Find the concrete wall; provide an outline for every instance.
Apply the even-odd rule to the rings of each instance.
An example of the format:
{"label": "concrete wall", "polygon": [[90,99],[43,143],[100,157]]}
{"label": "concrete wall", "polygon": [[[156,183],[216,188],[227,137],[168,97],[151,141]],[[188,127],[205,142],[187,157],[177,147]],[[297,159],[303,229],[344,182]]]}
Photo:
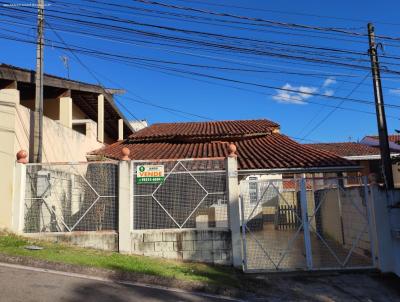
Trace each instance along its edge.
{"label": "concrete wall", "polygon": [[[62,125],[58,122],[44,116],[43,125],[43,162],[60,162],[85,161],[87,152],[103,147],[104,144],[97,142],[96,127],[89,127],[90,132],[85,135],[71,129]],[[15,128],[16,138],[16,142],[14,152],[22,149],[29,150],[29,140],[31,133],[31,122],[33,119],[33,112],[24,106],[18,105],[16,109],[17,113],[16,130]]]}
{"label": "concrete wall", "polygon": [[14,169],[15,165],[16,143],[16,131],[15,131],[17,119],[15,107],[18,106],[20,97],[18,89],[1,89],[0,92],[0,166],[1,170],[0,177],[0,227],[10,228],[12,223],[12,202],[14,194],[14,181],[15,173]]}
{"label": "concrete wall", "polygon": [[229,229],[213,230],[206,230],[186,229],[179,230],[166,229],[162,230],[144,230],[131,232],[131,253],[145,256],[158,257],[177,260],[206,262],[211,263],[228,265],[232,263],[231,246],[231,237]]}
{"label": "concrete wall", "polygon": [[397,164],[393,164],[392,167],[393,176],[395,188],[400,188],[400,163],[395,163]]}
{"label": "concrete wall", "polygon": [[101,232],[98,231],[94,232],[83,232],[61,233],[38,233],[24,234],[25,237],[30,237],[57,243],[66,243],[75,245],[81,247],[87,248],[91,248],[108,251],[118,251],[118,234],[115,232]]}
{"label": "concrete wall", "polygon": [[393,208],[389,210],[390,220],[391,231],[393,255],[393,268],[394,266],[393,272],[395,272],[400,278],[400,208]]}
{"label": "concrete wall", "polygon": [[371,187],[372,217],[375,222],[374,227],[374,234],[375,250],[378,268],[383,272],[395,272],[400,278],[400,208],[397,207],[400,203],[400,190],[394,190],[387,192],[375,185]]}
{"label": "concrete wall", "polygon": [[[353,244],[366,226],[368,217],[366,201],[364,197],[363,187],[347,187],[339,191],[335,188],[322,190],[319,191],[323,197],[320,201],[322,204],[317,214],[317,229],[327,240],[331,240],[347,249],[351,249]],[[360,238],[353,252],[363,255],[371,255],[371,240],[368,225],[365,231]]]}

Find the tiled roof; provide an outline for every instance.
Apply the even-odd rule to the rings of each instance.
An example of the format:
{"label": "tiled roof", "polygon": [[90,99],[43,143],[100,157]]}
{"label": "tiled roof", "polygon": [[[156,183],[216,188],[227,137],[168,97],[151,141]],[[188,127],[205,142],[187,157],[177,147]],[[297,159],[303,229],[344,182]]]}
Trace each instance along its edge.
{"label": "tiled roof", "polygon": [[[274,126],[278,124],[263,120],[258,121],[249,121],[166,124],[157,124],[142,130],[128,139],[95,151],[90,154],[101,155],[111,158],[118,159],[122,158],[121,149],[127,146],[130,150],[130,158],[138,160],[219,157],[226,157],[228,153],[228,145],[232,140],[237,148],[239,169],[279,169],[332,167],[345,166],[353,166],[353,163],[331,153],[319,150],[300,144],[281,134],[268,132],[261,135],[260,131],[265,131],[268,125]],[[194,138],[202,135],[204,139],[190,140],[176,140],[176,137]],[[239,135],[244,135],[244,137],[231,139],[232,134]]]}
{"label": "tiled roof", "polygon": [[[400,145],[400,136],[399,134],[396,134],[392,135],[388,135],[388,138],[389,142],[392,142]],[[379,140],[379,136],[375,135],[370,135],[366,137],[372,138],[378,140]]]}
{"label": "tiled roof", "polygon": [[240,137],[252,135],[252,136],[269,134],[275,129],[279,129],[279,124],[265,119],[259,120],[248,120],[226,121],[199,122],[181,123],[163,123],[155,124],[131,135],[129,138],[131,142],[142,141],[152,141],[179,140],[205,138],[217,138]]}
{"label": "tiled roof", "polygon": [[360,156],[377,155],[381,154],[378,148],[359,143],[355,142],[343,142],[341,143],[326,143],[306,144],[307,146],[321,150],[331,152],[337,155],[342,157],[355,156]]}

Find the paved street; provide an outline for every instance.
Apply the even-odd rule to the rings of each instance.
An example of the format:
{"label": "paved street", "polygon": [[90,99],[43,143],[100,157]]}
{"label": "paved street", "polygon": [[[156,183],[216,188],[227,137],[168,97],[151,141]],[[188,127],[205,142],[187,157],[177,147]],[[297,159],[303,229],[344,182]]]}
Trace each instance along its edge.
{"label": "paved street", "polygon": [[139,301],[143,302],[164,301],[230,301],[225,299],[207,297],[169,290],[132,285],[126,285],[108,281],[97,280],[84,277],[71,276],[47,272],[0,265],[0,301],[21,301],[25,302],[32,301],[50,302],[59,301],[83,301],[88,302],[93,301],[98,302],[109,301],[118,302]]}

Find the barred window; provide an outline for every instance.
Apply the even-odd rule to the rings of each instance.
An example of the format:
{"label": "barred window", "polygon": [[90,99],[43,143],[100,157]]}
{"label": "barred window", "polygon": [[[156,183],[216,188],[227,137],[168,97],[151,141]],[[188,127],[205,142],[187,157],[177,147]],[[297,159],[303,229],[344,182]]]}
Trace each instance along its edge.
{"label": "barred window", "polygon": [[249,189],[250,203],[257,203],[258,199],[258,182],[257,184],[258,177],[252,176],[254,177],[249,177]]}

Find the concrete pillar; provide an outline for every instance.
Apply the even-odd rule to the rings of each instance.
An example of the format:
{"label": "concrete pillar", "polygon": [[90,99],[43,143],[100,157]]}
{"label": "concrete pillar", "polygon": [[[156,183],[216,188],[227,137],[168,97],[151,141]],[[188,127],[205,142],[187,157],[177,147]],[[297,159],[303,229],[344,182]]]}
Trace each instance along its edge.
{"label": "concrete pillar", "polygon": [[16,107],[20,102],[20,95],[18,89],[0,89],[0,165],[1,169],[0,186],[0,194],[1,198],[0,205],[0,228],[4,228],[11,229],[12,225],[12,207],[13,195],[14,179],[15,157],[17,144],[16,129],[16,125],[18,116],[16,111]]}
{"label": "concrete pillar", "polygon": [[124,121],[123,119],[119,119],[118,122],[118,139],[119,141],[124,139],[124,134],[123,129],[124,131]]}
{"label": "concrete pillar", "polygon": [[102,143],[104,142],[104,96],[105,95],[101,94],[99,95],[98,96],[98,109],[97,128],[97,140]]}
{"label": "concrete pillar", "polygon": [[379,188],[378,184],[370,184],[370,190],[369,199],[368,201],[370,210],[371,222],[373,224],[371,241],[375,244],[374,250],[375,248],[376,263],[379,269],[383,272],[389,272],[393,271],[394,265],[393,244],[392,240],[389,210],[389,199],[391,192]]}
{"label": "concrete pillar", "polygon": [[59,100],[60,105],[59,108],[59,119],[61,124],[65,126],[65,127],[72,128],[72,98],[70,97],[60,97]]}
{"label": "concrete pillar", "polygon": [[307,185],[305,175],[303,174],[301,178],[300,185],[300,193],[301,211],[302,215],[303,233],[305,245],[306,259],[306,264],[308,269],[312,269],[313,267],[312,254],[311,242],[309,226],[308,204],[307,200],[307,196],[306,185]]}
{"label": "concrete pillar", "polygon": [[236,149],[235,145],[231,144],[230,147],[230,153],[226,160],[225,165],[227,173],[227,184],[228,206],[228,215],[229,225],[231,232],[232,248],[233,266],[239,268],[241,267],[243,262],[242,255],[242,245],[240,229],[240,221],[239,198],[239,183],[238,178],[237,157],[235,153]]}
{"label": "concrete pillar", "polygon": [[129,149],[123,147],[123,155],[125,160],[120,161],[119,166],[119,213],[118,217],[119,219],[119,226],[118,230],[119,236],[119,253],[131,253],[132,249],[131,244],[131,233],[133,229],[133,178],[132,163],[129,159]]}
{"label": "concrete pillar", "polygon": [[12,231],[18,234],[22,234],[24,229],[24,219],[25,199],[26,177],[26,164],[17,162],[15,164],[14,187],[13,203],[12,216]]}

